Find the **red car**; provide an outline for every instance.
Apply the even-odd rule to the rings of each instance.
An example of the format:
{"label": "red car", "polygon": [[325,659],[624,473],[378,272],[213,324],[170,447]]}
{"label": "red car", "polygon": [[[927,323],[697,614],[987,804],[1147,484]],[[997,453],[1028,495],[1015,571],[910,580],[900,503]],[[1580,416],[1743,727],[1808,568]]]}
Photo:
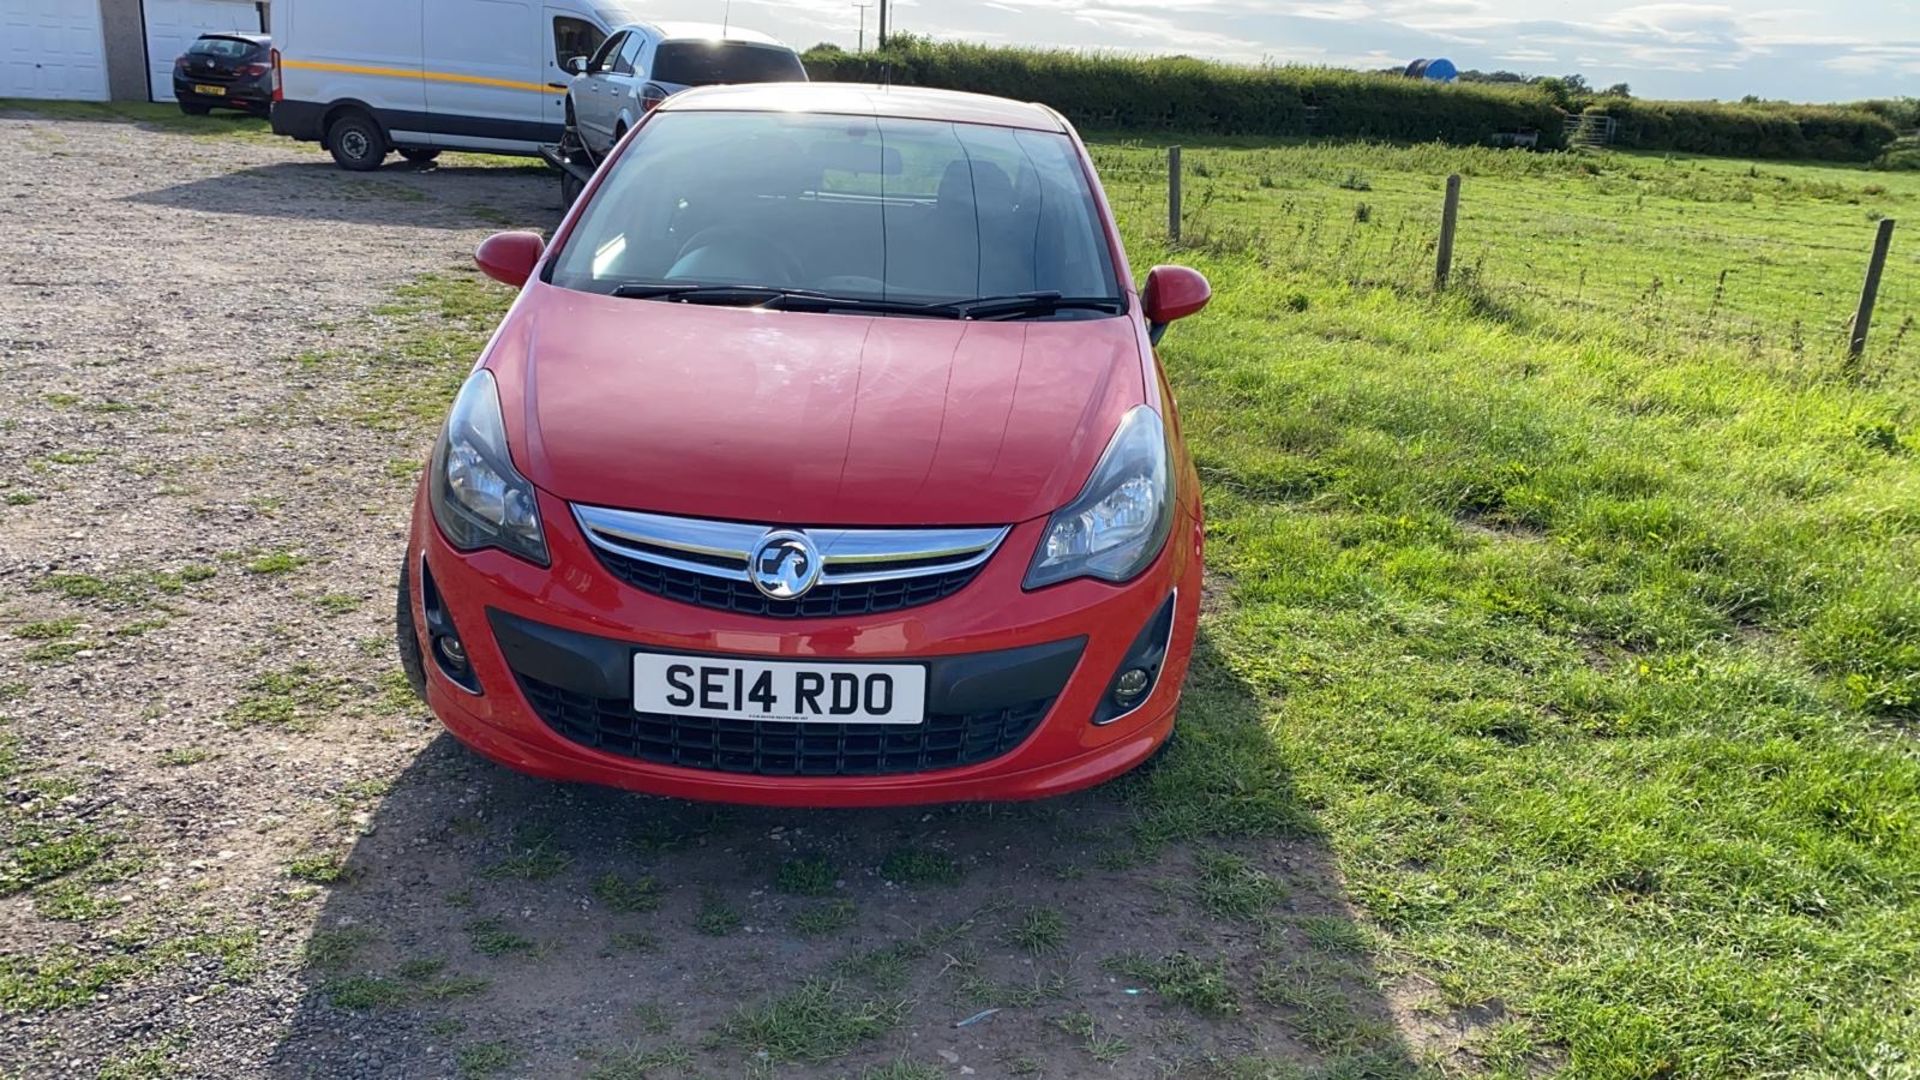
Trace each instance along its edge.
{"label": "red car", "polygon": [[1202,511],[1199,486],[1153,346],[1168,323],[1201,310],[1211,293],[1192,269],[1156,267],[1138,292],[1084,145],[1061,116],[1046,107],[954,92],[788,83],[692,90],[659,105],[608,157],[547,246],[531,232],[494,235],[476,253],[483,271],[522,290],[453,405],[417,497],[398,601],[398,639],[409,674],[448,729],[480,753],[524,773],[698,799],[801,807],[1039,798],[1093,785],[1140,765],[1170,734],[1195,635],[1201,591]]}

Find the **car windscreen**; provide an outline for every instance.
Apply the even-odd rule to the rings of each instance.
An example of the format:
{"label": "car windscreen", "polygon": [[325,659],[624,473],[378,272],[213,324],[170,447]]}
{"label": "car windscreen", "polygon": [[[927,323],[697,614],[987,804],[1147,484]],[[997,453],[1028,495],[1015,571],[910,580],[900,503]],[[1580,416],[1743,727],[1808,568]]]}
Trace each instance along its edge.
{"label": "car windscreen", "polygon": [[1119,301],[1120,292],[1105,228],[1077,149],[1066,134],[962,123],[819,113],[664,111],[650,119],[611,166],[553,264],[549,281],[567,288],[605,293],[641,285],[757,285],[868,300],[946,302],[1033,292]]}
{"label": "car windscreen", "polygon": [[649,77],[656,82],[686,86],[806,80],[805,69],[797,55],[785,47],[737,42],[682,40],[662,42],[658,47]]}
{"label": "car windscreen", "polygon": [[216,57],[223,59],[238,59],[246,57],[256,49],[255,43],[241,39],[222,37],[203,37],[193,42],[188,51],[191,55]]}

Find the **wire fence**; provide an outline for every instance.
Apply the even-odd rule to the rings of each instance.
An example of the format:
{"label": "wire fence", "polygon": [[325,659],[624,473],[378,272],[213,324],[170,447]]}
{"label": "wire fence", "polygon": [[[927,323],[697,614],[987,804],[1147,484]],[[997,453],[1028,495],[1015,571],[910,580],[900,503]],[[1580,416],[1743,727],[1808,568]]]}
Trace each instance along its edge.
{"label": "wire fence", "polygon": [[[1768,356],[1833,358],[1844,353],[1882,206],[1894,205],[1874,173],[1593,154],[1553,155],[1419,148],[1304,146],[1253,150],[1184,148],[1179,246],[1220,254],[1248,254],[1282,269],[1360,288],[1432,289],[1447,174],[1465,172],[1450,281],[1498,312],[1514,318],[1566,317],[1607,322],[1636,339],[1678,348],[1710,341]],[[1156,147],[1103,145],[1093,155],[1129,242],[1170,243],[1168,152]],[[1882,277],[1865,364],[1881,368],[1920,351],[1920,246],[1896,241]]]}

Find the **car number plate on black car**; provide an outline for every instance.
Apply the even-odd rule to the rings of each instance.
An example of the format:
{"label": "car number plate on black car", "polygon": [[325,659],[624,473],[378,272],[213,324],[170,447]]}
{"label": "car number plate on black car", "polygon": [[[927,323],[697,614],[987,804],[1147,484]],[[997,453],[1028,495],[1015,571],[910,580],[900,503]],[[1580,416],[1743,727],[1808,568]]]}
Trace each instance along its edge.
{"label": "car number plate on black car", "polygon": [[634,704],[637,712],[772,722],[915,725],[925,721],[926,669],[918,665],[849,664],[748,660],[638,652],[634,656]]}

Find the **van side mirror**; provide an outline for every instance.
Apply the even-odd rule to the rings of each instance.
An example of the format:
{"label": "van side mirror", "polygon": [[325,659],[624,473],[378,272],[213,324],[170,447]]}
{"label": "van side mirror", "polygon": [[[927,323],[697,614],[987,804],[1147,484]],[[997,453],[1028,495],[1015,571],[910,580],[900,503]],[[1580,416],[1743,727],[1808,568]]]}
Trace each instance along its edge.
{"label": "van side mirror", "polygon": [[572,74],[579,75],[585,73],[588,59],[585,55],[577,55],[568,58],[565,64],[565,69]]}
{"label": "van side mirror", "polygon": [[525,231],[511,231],[493,234],[481,243],[475,253],[475,261],[480,270],[491,278],[517,288],[524,285],[531,275],[539,260],[544,249],[544,241],[538,233]]}
{"label": "van side mirror", "polygon": [[1211,298],[1211,286],[1204,276],[1191,268],[1175,265],[1163,265],[1152,268],[1148,275],[1142,298],[1143,309],[1149,323],[1151,340],[1157,345],[1169,324],[1204,310]]}

